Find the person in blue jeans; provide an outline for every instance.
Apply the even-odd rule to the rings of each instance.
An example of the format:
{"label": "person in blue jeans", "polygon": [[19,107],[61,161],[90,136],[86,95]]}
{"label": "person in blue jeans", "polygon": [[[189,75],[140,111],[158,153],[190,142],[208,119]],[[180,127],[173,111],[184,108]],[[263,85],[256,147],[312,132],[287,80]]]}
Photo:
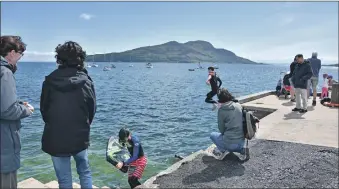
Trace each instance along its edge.
{"label": "person in blue jeans", "polygon": [[76,163],[77,172],[79,176],[81,188],[92,188],[92,179],[88,155],[90,129],[96,110],[96,100],[93,82],[88,73],[84,67],[84,63],[86,55],[81,46],[75,42],[69,41],[64,44],[56,46],[56,56],[58,68],[44,79],[40,101],[40,109],[45,126],[42,138],[42,150],[52,156],[52,160],[60,188],[72,188],[71,155]]}
{"label": "person in blue jeans", "polygon": [[235,152],[240,153],[240,159],[245,160],[249,159],[249,149],[244,147],[245,143],[245,139],[243,127],[243,119],[242,106],[238,102],[233,99],[235,99],[227,89],[223,88],[219,91],[218,98],[219,105],[218,114],[218,126],[219,132],[213,132],[210,134],[210,138],[216,146],[212,153],[220,160],[224,159],[226,155],[230,152]]}

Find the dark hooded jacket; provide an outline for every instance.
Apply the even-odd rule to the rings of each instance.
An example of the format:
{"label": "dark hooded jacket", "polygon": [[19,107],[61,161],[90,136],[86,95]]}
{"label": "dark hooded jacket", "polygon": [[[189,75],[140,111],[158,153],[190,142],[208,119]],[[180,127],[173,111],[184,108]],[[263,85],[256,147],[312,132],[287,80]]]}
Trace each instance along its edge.
{"label": "dark hooded jacket", "polygon": [[42,150],[47,153],[53,156],[70,156],[88,148],[90,139],[90,126],[93,120],[96,110],[96,97],[93,82],[85,69],[79,70],[76,68],[63,68],[59,67],[59,68],[46,77],[43,83],[40,104],[40,109],[45,125],[42,140]]}
{"label": "dark hooded jacket", "polygon": [[310,63],[307,60],[300,64],[298,63],[295,68],[292,78],[292,83],[293,81],[294,88],[307,89],[307,85],[308,81],[312,76],[313,74]]}

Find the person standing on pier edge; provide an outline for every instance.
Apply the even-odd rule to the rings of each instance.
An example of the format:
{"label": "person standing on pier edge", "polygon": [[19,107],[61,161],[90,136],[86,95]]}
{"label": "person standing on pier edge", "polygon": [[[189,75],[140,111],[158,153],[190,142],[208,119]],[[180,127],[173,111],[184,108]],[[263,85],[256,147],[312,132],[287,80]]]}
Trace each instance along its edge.
{"label": "person standing on pier edge", "polygon": [[313,100],[312,105],[315,106],[316,106],[317,88],[317,87],[319,80],[319,75],[321,67],[321,60],[316,57],[318,56],[317,52],[313,52],[312,55],[312,57],[307,60],[311,63],[310,64],[312,69],[313,75],[310,80],[310,85],[308,85],[309,88],[311,84],[312,86],[313,96]]}
{"label": "person standing on pier edge", "polygon": [[295,68],[294,73],[292,77],[292,81],[294,85],[295,89],[296,101],[296,107],[291,111],[300,111],[298,112],[303,113],[307,112],[307,94],[308,94],[307,90],[308,80],[312,77],[313,73],[309,62],[305,61],[302,54],[298,54],[297,57],[297,61],[298,63]]}
{"label": "person standing on pier edge", "polygon": [[56,56],[58,68],[44,79],[40,101],[40,109],[45,126],[42,138],[42,150],[51,155],[54,167],[60,188],[72,188],[72,176],[70,159],[72,155],[76,163],[77,172],[79,175],[81,188],[92,188],[92,179],[88,156],[88,149],[90,141],[90,126],[93,120],[96,110],[96,97],[93,82],[84,66],[84,62],[86,57],[86,53],[78,43],[70,41],[56,47]]}
{"label": "person standing on pier edge", "polygon": [[17,171],[20,167],[20,157],[21,145],[19,132],[21,127],[21,119],[22,119],[31,115],[34,109],[26,104],[17,99],[16,90],[16,84],[14,74],[17,69],[17,63],[21,58],[26,48],[26,44],[24,44],[19,36],[1,36],[0,50],[1,82],[1,98],[0,130],[1,134],[0,165],[1,178],[0,183],[1,188],[17,188]]}

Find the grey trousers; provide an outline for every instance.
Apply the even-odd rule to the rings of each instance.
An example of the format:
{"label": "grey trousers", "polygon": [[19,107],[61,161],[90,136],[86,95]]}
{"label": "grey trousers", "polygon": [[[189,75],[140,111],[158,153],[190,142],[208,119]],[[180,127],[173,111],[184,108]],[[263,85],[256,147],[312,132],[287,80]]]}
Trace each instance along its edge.
{"label": "grey trousers", "polygon": [[307,104],[308,96],[307,89],[295,88],[296,104],[296,108],[301,109],[302,109],[306,110],[307,108]]}
{"label": "grey trousers", "polygon": [[17,187],[17,171],[13,171],[15,172],[7,173],[1,173],[0,183],[1,185],[1,189],[16,189]]}

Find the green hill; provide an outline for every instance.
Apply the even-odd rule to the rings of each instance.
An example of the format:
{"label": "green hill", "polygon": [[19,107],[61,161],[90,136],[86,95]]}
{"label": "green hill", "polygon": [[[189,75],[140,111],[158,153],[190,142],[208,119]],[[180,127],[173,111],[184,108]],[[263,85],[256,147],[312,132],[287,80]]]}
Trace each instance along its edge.
{"label": "green hill", "polygon": [[92,55],[87,56],[87,61],[102,62],[167,62],[192,63],[202,62],[223,63],[234,63],[253,64],[257,64],[257,63],[247,59],[240,57],[236,56],[233,52],[223,49],[219,49],[214,47],[211,43],[204,41],[197,40],[199,41],[190,41],[186,43],[179,43],[175,41],[171,41],[163,44],[152,46],[142,47],[118,53],[95,54],[94,59]]}

